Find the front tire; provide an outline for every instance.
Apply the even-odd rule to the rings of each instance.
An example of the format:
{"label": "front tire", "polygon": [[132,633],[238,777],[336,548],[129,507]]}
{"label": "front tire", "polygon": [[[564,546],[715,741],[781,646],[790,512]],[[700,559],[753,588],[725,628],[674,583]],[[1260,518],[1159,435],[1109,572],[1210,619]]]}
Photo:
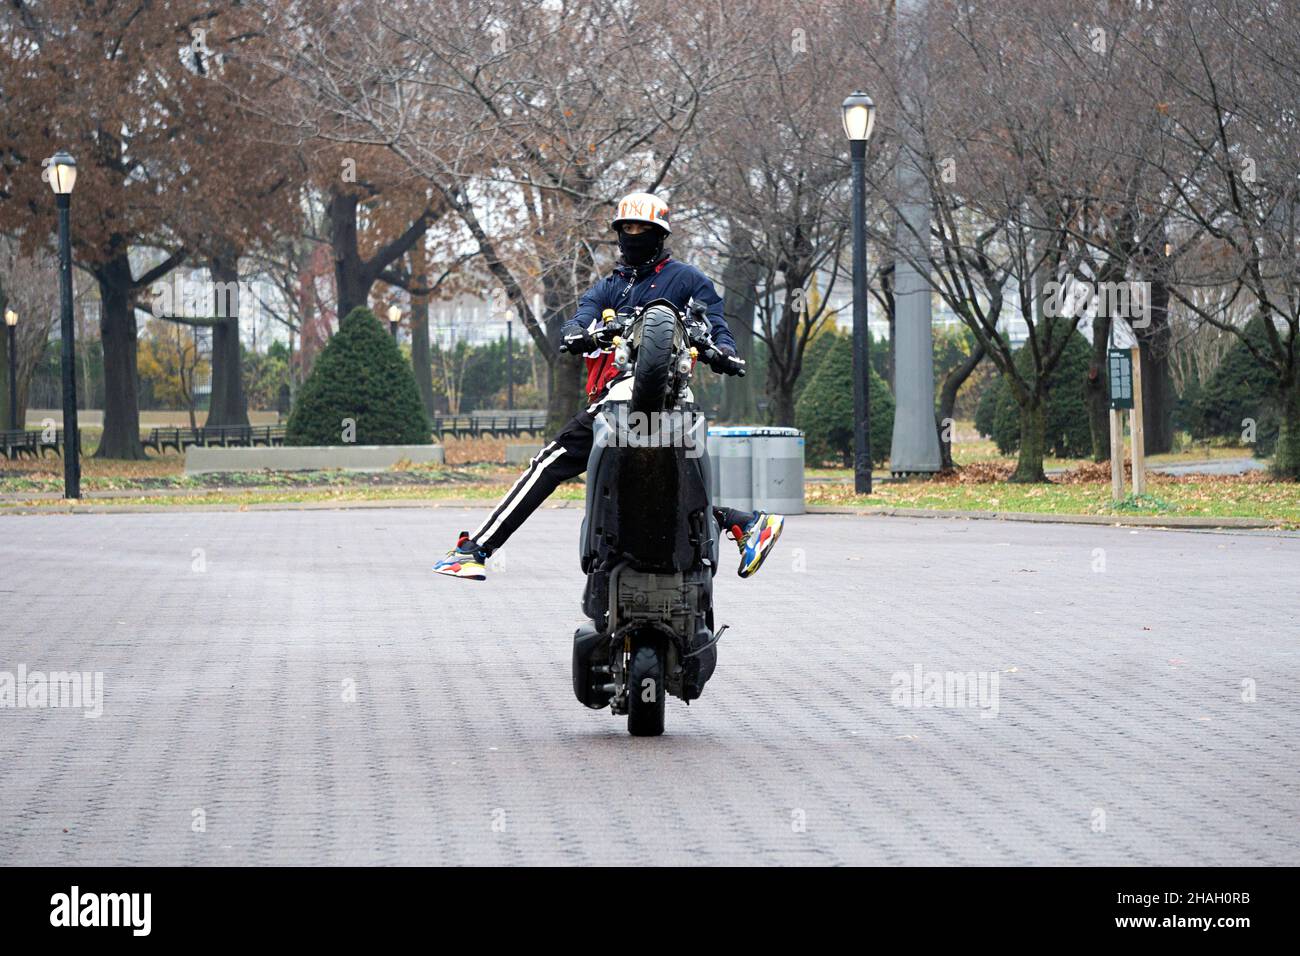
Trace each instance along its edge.
{"label": "front tire", "polygon": [[662,655],[652,642],[635,646],[628,672],[628,732],[634,736],[657,736],[663,734],[665,723],[665,710],[667,693],[664,682],[664,664]]}
{"label": "front tire", "polygon": [[676,328],[676,319],[668,310],[656,307],[648,310],[643,323],[640,342],[638,346],[630,408],[634,412],[649,413],[663,411],[668,404],[672,370],[673,341]]}

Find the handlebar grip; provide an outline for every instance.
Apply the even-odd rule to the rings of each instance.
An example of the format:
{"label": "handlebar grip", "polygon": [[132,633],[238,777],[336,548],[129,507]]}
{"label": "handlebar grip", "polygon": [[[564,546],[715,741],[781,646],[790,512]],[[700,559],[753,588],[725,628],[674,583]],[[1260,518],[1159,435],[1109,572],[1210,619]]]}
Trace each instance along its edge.
{"label": "handlebar grip", "polygon": [[712,369],[720,374],[742,377],[747,373],[745,365],[735,365],[730,362],[730,356],[713,347],[706,350],[702,356],[706,364]]}

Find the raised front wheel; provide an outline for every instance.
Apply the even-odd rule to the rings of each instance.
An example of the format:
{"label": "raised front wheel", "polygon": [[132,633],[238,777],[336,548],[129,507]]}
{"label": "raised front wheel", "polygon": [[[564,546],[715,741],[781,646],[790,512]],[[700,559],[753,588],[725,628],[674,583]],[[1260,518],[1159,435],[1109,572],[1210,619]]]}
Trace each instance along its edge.
{"label": "raised front wheel", "polygon": [[676,320],[667,309],[651,308],[645,315],[636,361],[630,411],[648,413],[662,411],[668,404],[672,373],[672,352]]}

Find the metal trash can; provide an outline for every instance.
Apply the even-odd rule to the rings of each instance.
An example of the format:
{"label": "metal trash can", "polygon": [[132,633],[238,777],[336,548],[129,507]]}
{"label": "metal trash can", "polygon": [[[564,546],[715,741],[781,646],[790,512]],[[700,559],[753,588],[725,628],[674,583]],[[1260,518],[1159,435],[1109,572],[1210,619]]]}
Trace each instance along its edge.
{"label": "metal trash can", "polygon": [[708,441],[713,501],[715,505],[748,511],[759,510],[783,514],[805,514],[804,487],[804,437],[798,429],[786,427],[731,426],[709,428]]}
{"label": "metal trash can", "polygon": [[712,428],[708,429],[707,452],[710,456],[711,482],[711,496],[715,506],[734,508],[747,511],[754,510],[752,470],[752,441],[746,428]]}

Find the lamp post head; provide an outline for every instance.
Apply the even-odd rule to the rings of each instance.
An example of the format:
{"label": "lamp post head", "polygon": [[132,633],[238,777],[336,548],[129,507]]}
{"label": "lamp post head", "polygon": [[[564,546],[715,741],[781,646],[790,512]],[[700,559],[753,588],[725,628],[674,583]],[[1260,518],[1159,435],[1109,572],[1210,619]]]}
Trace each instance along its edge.
{"label": "lamp post head", "polygon": [[401,308],[396,303],[389,305],[387,312],[388,321],[393,325],[397,325],[400,320],[401,316]]}
{"label": "lamp post head", "polygon": [[63,196],[71,194],[75,185],[77,172],[75,159],[64,150],[60,150],[46,161],[47,175],[48,181],[54,193]]}
{"label": "lamp post head", "polygon": [[18,315],[13,309],[7,309],[4,314],[5,325],[12,328],[16,326],[18,321]]}
{"label": "lamp post head", "polygon": [[860,91],[855,91],[842,102],[842,121],[847,138],[851,141],[867,141],[871,135],[874,124],[876,108],[872,98]]}

